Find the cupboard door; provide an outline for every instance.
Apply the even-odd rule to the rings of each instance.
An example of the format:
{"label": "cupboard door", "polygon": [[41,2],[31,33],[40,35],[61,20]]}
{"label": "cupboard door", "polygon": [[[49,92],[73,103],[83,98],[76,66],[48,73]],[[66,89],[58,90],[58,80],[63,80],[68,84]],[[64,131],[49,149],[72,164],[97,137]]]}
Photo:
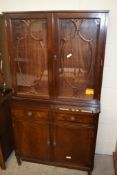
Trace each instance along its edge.
{"label": "cupboard door", "polygon": [[54,161],[68,166],[72,166],[76,167],[81,166],[87,167],[88,166],[92,166],[93,162],[92,156],[93,154],[93,141],[94,129],[93,127],[89,125],[89,126],[81,124],[71,124],[59,122],[54,125],[54,139],[53,143],[54,147]]}
{"label": "cupboard door", "polygon": [[56,70],[58,70],[56,77],[57,90],[56,93],[58,97],[63,98],[74,98],[87,99],[91,99],[95,97],[99,97],[99,91],[101,84],[101,71],[103,64],[103,54],[104,48],[101,41],[104,41],[104,37],[101,36],[105,29],[104,27],[105,21],[105,14],[99,14],[93,13],[95,14],[83,13],[73,13],[69,14],[65,13],[56,13],[55,16],[55,20],[56,28],[55,26],[57,36],[55,40],[56,46],[55,52],[57,53],[57,58],[58,58],[56,66]]}
{"label": "cupboard door", "polygon": [[46,13],[32,14],[20,14],[20,12],[18,16],[18,14],[7,15],[8,30],[10,30],[8,37],[9,37],[9,44],[11,61],[12,77],[14,89],[16,94],[20,96],[35,96],[37,99],[38,97],[45,98],[49,98],[49,94],[50,90],[49,87],[49,83],[50,75],[48,70],[49,66],[48,67],[49,57],[49,51],[51,46],[50,41],[51,40],[50,36],[51,29],[50,24],[51,22],[50,15]]}
{"label": "cupboard door", "polygon": [[14,120],[13,123],[14,133],[16,148],[16,152],[20,157],[32,159],[37,160],[35,159],[42,161],[48,161],[49,159],[49,128],[48,124],[44,123],[45,122],[40,123],[36,122],[32,121],[34,122],[22,121]]}

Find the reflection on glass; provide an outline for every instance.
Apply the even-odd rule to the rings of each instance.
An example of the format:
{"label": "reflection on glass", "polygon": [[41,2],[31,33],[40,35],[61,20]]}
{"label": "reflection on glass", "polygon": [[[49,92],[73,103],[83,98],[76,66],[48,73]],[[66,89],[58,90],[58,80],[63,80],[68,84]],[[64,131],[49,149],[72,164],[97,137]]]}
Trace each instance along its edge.
{"label": "reflection on glass", "polygon": [[60,56],[59,54],[60,59],[59,72],[59,96],[67,97],[80,98],[93,98],[94,92],[94,72],[95,58],[96,50],[97,34],[99,26],[98,19],[64,19],[60,20],[60,29],[59,42],[60,46],[59,51],[60,49]]}
{"label": "reflection on glass", "polygon": [[13,38],[15,42],[14,48],[15,54],[15,65],[17,74],[16,75],[16,79],[17,87],[18,87],[17,91],[19,94],[36,95],[47,96],[48,94],[48,80],[47,59],[47,23],[45,19],[40,19],[36,20],[32,19],[33,20],[12,20],[13,26]]}

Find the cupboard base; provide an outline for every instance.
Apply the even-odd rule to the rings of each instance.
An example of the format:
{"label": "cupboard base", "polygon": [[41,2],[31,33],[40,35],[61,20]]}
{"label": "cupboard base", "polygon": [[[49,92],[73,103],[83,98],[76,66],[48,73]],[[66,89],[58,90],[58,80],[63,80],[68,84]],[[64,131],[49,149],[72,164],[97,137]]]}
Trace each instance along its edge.
{"label": "cupboard base", "polygon": [[35,159],[23,157],[21,157],[16,154],[15,154],[17,161],[18,165],[20,166],[22,163],[22,161],[33,162],[33,163],[37,163],[50,166],[54,166],[64,168],[72,169],[82,171],[86,171],[87,173],[87,175],[91,175],[92,173],[93,167],[89,168],[91,167],[85,167],[79,166],[73,165],[75,166],[69,165],[67,165],[59,163],[46,161],[42,161]]}

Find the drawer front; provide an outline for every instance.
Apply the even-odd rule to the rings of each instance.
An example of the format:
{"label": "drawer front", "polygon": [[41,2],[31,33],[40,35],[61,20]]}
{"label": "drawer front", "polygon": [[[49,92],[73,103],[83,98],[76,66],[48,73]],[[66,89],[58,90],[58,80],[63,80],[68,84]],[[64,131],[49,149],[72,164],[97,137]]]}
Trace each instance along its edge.
{"label": "drawer front", "polygon": [[48,111],[45,110],[44,112],[42,109],[36,110],[21,108],[13,108],[12,106],[11,111],[12,117],[15,119],[21,119],[19,120],[24,119],[28,119],[43,120],[47,120],[48,118]]}
{"label": "drawer front", "polygon": [[54,119],[59,121],[74,122],[88,124],[92,124],[94,121],[94,116],[90,115],[86,115],[86,114],[83,115],[71,113],[54,113]]}

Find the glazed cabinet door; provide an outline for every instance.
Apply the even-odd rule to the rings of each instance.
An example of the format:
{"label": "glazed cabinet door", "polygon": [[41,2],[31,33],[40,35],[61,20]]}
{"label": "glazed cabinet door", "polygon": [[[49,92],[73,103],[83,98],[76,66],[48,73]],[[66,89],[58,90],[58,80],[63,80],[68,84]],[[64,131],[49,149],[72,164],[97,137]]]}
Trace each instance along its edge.
{"label": "glazed cabinet door", "polygon": [[51,14],[47,13],[21,13],[13,14],[6,14],[6,27],[8,40],[10,63],[11,63],[12,83],[12,87],[13,85],[14,92],[17,96],[21,96],[41,98],[49,98],[49,97],[51,93],[51,85],[49,89],[49,84],[51,80],[51,72],[49,71],[51,68],[51,58],[50,54],[51,46]]}
{"label": "glazed cabinet door", "polygon": [[102,73],[104,54],[104,47],[103,43],[105,42],[105,38],[104,31],[106,34],[106,14],[104,13],[76,13],[66,13],[57,13],[54,15],[55,23],[55,44],[56,46],[54,50],[56,57],[55,71],[56,79],[55,83],[56,89],[56,96],[60,98],[87,99],[99,98],[100,94],[101,83]]}

